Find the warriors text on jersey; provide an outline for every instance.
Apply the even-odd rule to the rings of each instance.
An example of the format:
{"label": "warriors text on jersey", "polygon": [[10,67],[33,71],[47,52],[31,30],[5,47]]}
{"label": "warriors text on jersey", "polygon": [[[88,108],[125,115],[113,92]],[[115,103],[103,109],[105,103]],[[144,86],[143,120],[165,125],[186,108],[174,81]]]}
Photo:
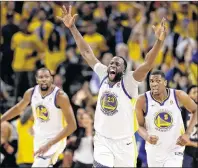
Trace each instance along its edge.
{"label": "warriors text on jersey", "polygon": [[157,160],[163,160],[172,152],[174,152],[179,155],[181,154],[182,156],[184,149],[185,148],[177,145],[176,146],[176,142],[180,135],[184,133],[184,126],[181,114],[181,111],[179,107],[177,102],[175,90],[171,89],[167,89],[168,93],[168,96],[166,100],[162,103],[160,103],[152,97],[151,92],[149,91],[145,93],[146,101],[146,112],[145,114],[146,128],[149,135],[155,135],[159,137],[159,139],[156,145],[153,145],[148,143],[146,144],[146,148],[147,154],[151,156]]}

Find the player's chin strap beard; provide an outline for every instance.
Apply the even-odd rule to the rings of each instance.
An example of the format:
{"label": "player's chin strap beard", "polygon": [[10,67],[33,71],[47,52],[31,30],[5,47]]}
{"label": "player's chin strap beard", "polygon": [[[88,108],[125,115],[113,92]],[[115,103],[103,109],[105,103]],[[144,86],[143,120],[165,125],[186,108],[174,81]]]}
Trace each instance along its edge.
{"label": "player's chin strap beard", "polygon": [[122,78],[124,74],[124,72],[120,72],[122,73],[117,73],[113,81],[111,82],[115,82],[115,83],[119,81],[121,81]]}

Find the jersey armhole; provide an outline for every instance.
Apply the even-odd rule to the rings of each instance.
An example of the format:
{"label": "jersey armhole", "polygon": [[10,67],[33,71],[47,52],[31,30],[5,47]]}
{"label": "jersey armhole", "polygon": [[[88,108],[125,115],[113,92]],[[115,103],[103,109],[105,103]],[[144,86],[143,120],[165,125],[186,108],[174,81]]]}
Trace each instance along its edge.
{"label": "jersey armhole", "polygon": [[129,99],[133,99],[132,98],[128,93],[125,88],[123,78],[121,80],[121,84],[124,92]]}
{"label": "jersey armhole", "polygon": [[57,105],[56,101],[57,99],[57,95],[60,90],[61,89],[58,89],[55,94],[54,103],[56,108],[60,109],[61,108]]}
{"label": "jersey armhole", "polygon": [[107,79],[108,75],[104,77],[100,84],[99,88],[101,88],[102,85],[105,79]]}
{"label": "jersey armhole", "polygon": [[31,94],[30,101],[28,105],[31,105],[32,99],[36,86],[34,86],[34,87]]}
{"label": "jersey armhole", "polygon": [[146,116],[148,112],[148,98],[146,93],[143,95],[145,95],[146,101],[146,111],[144,112],[144,116]]}
{"label": "jersey armhole", "polygon": [[179,110],[182,111],[181,107],[179,106],[179,102],[178,102],[176,94],[176,90],[174,89],[173,88],[174,97],[176,104]]}

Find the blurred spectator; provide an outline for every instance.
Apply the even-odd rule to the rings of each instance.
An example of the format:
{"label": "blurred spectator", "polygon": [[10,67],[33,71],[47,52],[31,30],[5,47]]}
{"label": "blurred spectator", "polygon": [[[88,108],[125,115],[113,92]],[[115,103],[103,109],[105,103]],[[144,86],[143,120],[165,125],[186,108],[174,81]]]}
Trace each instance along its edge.
{"label": "blurred spectator", "polygon": [[108,28],[107,43],[109,47],[110,45],[110,50],[115,56],[115,48],[116,44],[120,43],[124,43],[127,44],[131,31],[131,28],[127,27],[122,25],[122,21],[124,16],[123,16],[119,13],[112,13],[109,19],[110,19],[109,22]]}
{"label": "blurred spectator", "polygon": [[60,63],[64,62],[66,58],[65,55],[66,42],[64,33],[61,27],[59,26],[55,26],[50,35],[48,41],[48,43],[45,56],[45,64],[48,69],[53,73],[55,73],[57,68]]}
{"label": "blurred spectator", "polygon": [[82,108],[79,108],[77,111],[76,115],[77,125],[77,129],[74,134],[70,136],[67,140],[67,145],[65,153],[64,151],[64,156],[63,163],[62,167],[71,167],[73,163],[73,156],[75,149],[76,151],[76,147],[75,143],[78,137],[79,137],[84,134],[83,124],[82,121],[83,115],[84,115],[86,111]]}
{"label": "blurred spectator", "polygon": [[8,93],[6,87],[6,85],[1,79],[0,77],[0,103],[1,101],[0,106],[1,114],[3,114],[7,109],[7,101],[8,101],[10,97]]}
{"label": "blurred spectator", "polygon": [[101,52],[104,52],[108,50],[108,46],[106,45],[106,41],[104,37],[100,34],[96,32],[96,28],[97,28],[95,23],[92,21],[88,21],[90,22],[87,22],[85,26],[86,26],[85,29],[86,27],[86,32],[84,36],[85,41],[89,44],[93,51],[96,57],[99,58],[101,56]]}
{"label": "blurred spectator", "polygon": [[13,58],[13,51],[11,49],[11,41],[12,37],[15,33],[19,31],[19,30],[18,26],[14,24],[14,17],[13,13],[9,13],[6,15],[7,23],[7,24],[2,27],[2,38],[3,42],[1,46],[2,55],[1,68],[1,76],[2,80],[8,84],[13,85],[13,81],[14,82],[12,78],[13,76],[13,71],[11,65]]}
{"label": "blurred spectator", "polygon": [[61,75],[56,74],[54,77],[54,85],[55,85],[61,89],[62,89],[63,85],[62,87],[63,83],[63,80],[61,76]]}
{"label": "blurred spectator", "polygon": [[94,101],[93,97],[89,88],[89,83],[86,81],[85,81],[82,87],[72,98],[73,103],[77,106],[85,108],[88,106],[90,106],[94,105],[95,101]]}
{"label": "blurred spectator", "polygon": [[81,88],[84,82],[85,81],[89,81],[91,78],[92,73],[92,69],[84,62],[82,62],[78,55],[76,53],[75,49],[71,47],[69,48],[68,48],[66,53],[68,58],[67,60],[60,64],[58,68],[57,69],[57,73],[61,75],[64,79],[63,90],[67,93],[70,98]]}
{"label": "blurred spectator", "polygon": [[26,1],[23,3],[22,10],[22,18],[28,19],[31,15],[32,13],[32,11],[36,11],[39,7],[40,3],[39,5],[39,2],[35,2],[34,0],[34,2]]}
{"label": "blurred spectator", "polygon": [[32,33],[32,32],[36,31],[37,34],[40,39],[47,45],[47,42],[52,31],[54,27],[53,23],[51,23],[51,22],[47,20],[47,15],[46,11],[42,8],[41,9],[36,12],[37,11],[32,11],[34,12],[32,13],[37,15],[33,17],[33,18],[28,26],[28,31]]}
{"label": "blurred spectator", "polygon": [[32,163],[33,165],[34,158],[33,141],[33,134],[34,136],[33,127],[33,119],[32,110],[30,106],[21,114],[21,115],[19,119],[17,121],[16,127],[18,135],[18,147],[16,159],[17,159],[17,165],[20,167],[31,167]]}
{"label": "blurred spectator", "polygon": [[2,2],[1,5],[2,5],[1,8],[1,26],[3,26],[7,24],[7,20],[6,16],[9,15],[13,15],[13,20],[14,24],[19,25],[20,23],[21,18],[20,14],[15,11],[15,3],[17,2],[12,1],[8,1],[6,2]]}
{"label": "blurred spectator", "polygon": [[[198,166],[198,160],[197,158],[198,152],[196,147],[188,146],[186,146],[184,154],[183,167],[190,167],[194,168]],[[194,100],[197,105],[198,103],[198,86],[194,85],[193,85],[189,87],[187,91],[188,95]],[[182,116],[184,121],[184,125],[186,129],[187,128],[190,118],[191,114],[184,108],[182,108]],[[198,123],[197,123],[194,128],[192,134],[190,136],[190,140],[196,143],[198,142]]]}
{"label": "blurred spectator", "polygon": [[1,161],[1,167],[17,167],[16,162],[15,153],[16,155],[17,149],[17,141],[13,139],[12,138],[13,129],[12,125],[8,122],[4,122],[2,123],[1,124],[1,143],[0,147]]}
{"label": "blurred spectator", "polygon": [[76,143],[76,148],[77,148],[74,153],[73,159],[75,163],[74,164],[74,168],[91,168],[93,163],[93,127],[93,119],[91,115],[87,113],[84,113],[82,116],[82,126],[84,129],[83,134],[79,136],[77,136]]}
{"label": "blurred spectator", "polygon": [[[14,58],[12,63],[12,67],[15,73],[15,93],[14,95],[16,99],[15,103],[16,101],[17,103],[17,97],[23,95],[24,90],[20,94],[19,91],[21,91],[20,87],[22,83],[19,82],[21,82],[24,74],[26,74],[28,79],[29,85],[29,87],[33,87],[34,83],[34,73],[36,62],[39,58],[38,54],[40,51],[40,53],[44,51],[43,45],[40,41],[35,34],[30,34],[27,29],[28,25],[28,21],[25,19],[23,19],[20,24],[20,31],[14,34],[12,38],[11,48],[14,50]],[[27,89],[28,87],[26,83],[23,83],[24,85],[24,89]]]}

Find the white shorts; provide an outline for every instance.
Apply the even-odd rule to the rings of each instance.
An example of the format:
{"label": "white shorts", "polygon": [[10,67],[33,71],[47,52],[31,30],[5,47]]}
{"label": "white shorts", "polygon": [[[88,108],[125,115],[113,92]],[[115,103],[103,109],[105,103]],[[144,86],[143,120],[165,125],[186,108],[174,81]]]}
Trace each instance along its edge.
{"label": "white shorts", "polygon": [[166,155],[168,156],[163,160],[159,160],[161,161],[156,160],[156,158],[152,156],[152,152],[151,154],[147,153],[147,159],[148,167],[182,167],[183,157],[183,152],[172,152]]}
{"label": "white shorts", "polygon": [[135,136],[131,137],[132,138],[116,139],[109,139],[96,133],[94,137],[94,167],[136,167],[137,157],[138,156],[136,143]]}
{"label": "white shorts", "polygon": [[[31,166],[34,167],[53,167],[53,166],[57,161],[59,156],[64,150],[66,146],[66,139],[64,139],[54,145],[42,156],[35,156],[33,165]],[[47,143],[48,142],[43,140],[41,141],[35,141],[34,144],[34,152],[38,150],[43,144]]]}

